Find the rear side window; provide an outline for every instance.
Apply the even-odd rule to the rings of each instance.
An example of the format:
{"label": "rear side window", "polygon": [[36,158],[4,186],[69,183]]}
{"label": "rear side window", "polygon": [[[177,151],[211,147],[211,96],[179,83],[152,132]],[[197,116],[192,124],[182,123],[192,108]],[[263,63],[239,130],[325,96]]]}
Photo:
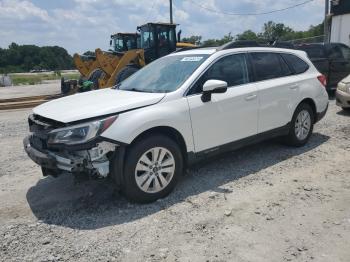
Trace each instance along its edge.
{"label": "rear side window", "polygon": [[285,61],[281,57],[278,53],[268,53],[260,52],[258,53],[251,53],[251,58],[255,73],[255,81],[259,81],[277,78],[291,75],[292,73]]}
{"label": "rear side window", "polygon": [[330,49],[329,52],[329,57],[332,59],[344,59],[349,60],[350,58],[350,48],[349,48],[345,46],[332,44]]}
{"label": "rear side window", "polygon": [[283,58],[293,70],[295,74],[299,74],[303,73],[308,70],[309,66],[307,63],[298,57],[294,55],[290,54],[281,54],[281,55]]}

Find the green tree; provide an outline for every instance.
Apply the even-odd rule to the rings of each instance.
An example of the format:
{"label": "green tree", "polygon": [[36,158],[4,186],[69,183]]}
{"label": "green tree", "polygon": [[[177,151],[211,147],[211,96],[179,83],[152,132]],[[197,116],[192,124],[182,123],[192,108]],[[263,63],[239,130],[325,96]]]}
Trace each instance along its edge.
{"label": "green tree", "polygon": [[72,69],[73,67],[73,62],[72,58],[64,48],[56,46],[50,46],[40,47],[33,45],[18,45],[15,43],[11,43],[7,49],[0,49],[0,73],[7,72],[19,72],[28,71],[34,69],[44,69],[53,70]]}
{"label": "green tree", "polygon": [[280,40],[284,40],[284,39],[287,35],[291,35],[294,32],[290,27],[286,26],[282,23],[276,23],[272,21],[268,21],[268,22],[264,24],[262,34],[261,32],[261,36],[265,39],[269,41]]}
{"label": "green tree", "polygon": [[184,42],[192,43],[193,44],[200,45],[201,43],[202,36],[198,36],[194,35],[189,37],[185,37],[181,40]]}
{"label": "green tree", "polygon": [[203,41],[202,47],[208,47],[219,46],[232,41],[234,40],[234,38],[231,33],[226,34],[228,35],[224,35],[224,37],[220,39],[210,39]]}
{"label": "green tree", "polygon": [[244,33],[238,34],[236,35],[235,40],[239,41],[242,40],[258,40],[259,38],[257,34],[251,30],[247,30],[243,32]]}

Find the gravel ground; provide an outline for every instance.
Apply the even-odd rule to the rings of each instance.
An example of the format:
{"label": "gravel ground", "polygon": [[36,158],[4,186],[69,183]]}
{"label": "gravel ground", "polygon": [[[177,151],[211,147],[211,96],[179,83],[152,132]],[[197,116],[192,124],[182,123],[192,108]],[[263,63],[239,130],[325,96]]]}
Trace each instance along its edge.
{"label": "gravel ground", "polygon": [[337,107],[332,99],[326,118],[316,125],[311,141],[304,148],[290,148],[273,141],[268,141],[227,154],[191,169],[181,180],[175,191],[168,197],[153,204],[143,205],[130,204],[113,190],[113,186],[107,181],[90,181],[75,185],[70,175],[56,178],[41,178],[40,169],[25,154],[22,148],[22,139],[28,131],[26,120],[29,110],[0,112],[0,260],[5,261],[240,261],[278,262],[285,261],[305,261],[350,262],[350,116]]}

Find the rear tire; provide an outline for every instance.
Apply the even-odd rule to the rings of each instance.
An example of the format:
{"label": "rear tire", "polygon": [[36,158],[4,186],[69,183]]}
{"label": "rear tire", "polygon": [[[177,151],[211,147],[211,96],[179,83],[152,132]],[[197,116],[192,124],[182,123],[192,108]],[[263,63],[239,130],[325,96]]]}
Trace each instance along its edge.
{"label": "rear tire", "polygon": [[167,196],[174,188],[183,170],[183,158],[179,146],[171,139],[161,134],[150,136],[138,141],[129,148],[126,155],[124,173],[124,184],[122,187],[122,191],[129,200],[140,203],[148,203]]}
{"label": "rear tire", "polygon": [[120,71],[116,78],[116,82],[115,83],[116,85],[120,83],[139,70],[140,69],[133,65],[128,65],[130,66],[127,66]]}
{"label": "rear tire", "polygon": [[306,144],[312,134],[313,130],[314,121],[315,117],[312,109],[310,105],[306,103],[301,103],[296,109],[292,118],[290,125],[290,129],[288,134],[285,138],[285,143],[292,146],[300,147]]}

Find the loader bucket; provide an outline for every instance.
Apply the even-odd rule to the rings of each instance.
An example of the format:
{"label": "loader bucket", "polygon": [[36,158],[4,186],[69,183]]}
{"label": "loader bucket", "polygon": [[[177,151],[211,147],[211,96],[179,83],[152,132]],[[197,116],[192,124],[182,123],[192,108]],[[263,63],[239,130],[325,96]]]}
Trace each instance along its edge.
{"label": "loader bucket", "polygon": [[100,49],[99,48],[95,50],[96,59],[98,62],[101,68],[106,74],[111,75],[114,71],[115,68],[118,64],[120,60],[120,58],[118,55],[106,52],[104,52]]}

